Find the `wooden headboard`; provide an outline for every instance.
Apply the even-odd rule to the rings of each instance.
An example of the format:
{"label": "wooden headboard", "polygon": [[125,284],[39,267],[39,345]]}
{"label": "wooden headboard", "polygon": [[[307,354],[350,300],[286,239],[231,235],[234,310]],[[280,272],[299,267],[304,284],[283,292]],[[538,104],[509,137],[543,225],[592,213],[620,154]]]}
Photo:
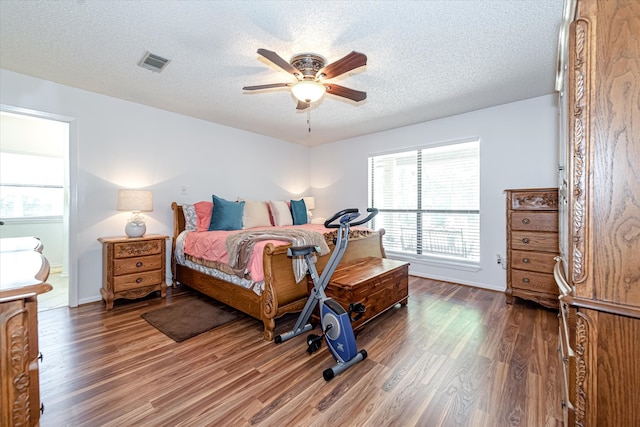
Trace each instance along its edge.
{"label": "wooden headboard", "polygon": [[182,205],[178,205],[176,202],[172,202],[171,207],[173,211],[173,239],[175,240],[181,232],[185,230],[186,224]]}

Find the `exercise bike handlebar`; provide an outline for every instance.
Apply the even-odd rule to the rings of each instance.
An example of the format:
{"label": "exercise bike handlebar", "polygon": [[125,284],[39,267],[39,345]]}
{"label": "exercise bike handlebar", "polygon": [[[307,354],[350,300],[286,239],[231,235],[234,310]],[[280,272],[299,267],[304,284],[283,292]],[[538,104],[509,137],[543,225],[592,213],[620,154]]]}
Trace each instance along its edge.
{"label": "exercise bike handlebar", "polygon": [[359,221],[350,223],[351,226],[357,226],[368,222],[375,217],[378,213],[378,209],[376,208],[367,208],[367,212],[369,212],[369,215],[365,218]]}
{"label": "exercise bike handlebar", "polygon": [[[360,216],[358,209],[354,208],[351,208],[342,210],[335,214],[329,219],[325,221],[324,226],[327,228],[339,228],[341,223],[347,223],[351,226],[355,226],[363,224],[369,221],[378,214],[378,208],[367,208],[367,212],[370,214],[365,218],[359,221],[351,222]],[[335,220],[340,219],[340,224],[332,224]]]}

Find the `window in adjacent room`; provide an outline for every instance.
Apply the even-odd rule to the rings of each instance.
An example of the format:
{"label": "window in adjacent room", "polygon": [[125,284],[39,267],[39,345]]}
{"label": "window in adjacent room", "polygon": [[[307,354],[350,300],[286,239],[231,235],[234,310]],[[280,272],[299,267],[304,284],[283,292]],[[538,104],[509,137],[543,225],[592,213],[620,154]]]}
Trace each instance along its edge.
{"label": "window in adjacent room", "polygon": [[479,140],[474,139],[373,156],[369,156],[369,206],[380,209],[373,221],[374,228],[384,228],[386,232],[383,238],[385,250],[423,258],[479,263],[480,243],[480,224],[479,181],[480,177]]}
{"label": "window in adjacent room", "polygon": [[64,158],[2,152],[0,158],[0,191],[2,196],[0,206],[0,217],[5,219],[20,218],[53,217],[62,216],[64,207]]}

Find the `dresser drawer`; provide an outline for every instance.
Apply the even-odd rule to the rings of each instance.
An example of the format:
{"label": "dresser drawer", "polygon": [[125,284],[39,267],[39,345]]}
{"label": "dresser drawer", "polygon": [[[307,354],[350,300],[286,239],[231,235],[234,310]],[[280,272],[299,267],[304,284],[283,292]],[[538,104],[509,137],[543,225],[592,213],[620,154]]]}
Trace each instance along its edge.
{"label": "dresser drawer", "polygon": [[513,250],[511,253],[511,268],[552,274],[555,263],[555,254],[542,252],[524,251]]}
{"label": "dresser drawer", "polygon": [[511,243],[512,249],[521,250],[545,251],[557,253],[559,248],[558,235],[557,233],[543,232],[519,231],[515,231],[511,233]]}
{"label": "dresser drawer", "polygon": [[153,270],[157,270],[162,269],[163,261],[160,255],[153,255],[134,258],[129,258],[115,259],[113,263],[114,267],[114,275],[117,276]]}
{"label": "dresser drawer", "polygon": [[511,212],[511,229],[516,230],[539,231],[558,232],[558,212],[540,212],[518,211]]}
{"label": "dresser drawer", "polygon": [[132,274],[114,277],[114,292],[132,289],[141,288],[147,286],[157,285],[163,282],[163,275],[161,270],[156,271],[142,272],[138,274]]}
{"label": "dresser drawer", "polygon": [[511,271],[512,283],[512,287],[517,289],[528,290],[534,290],[540,292],[548,293],[554,295],[559,295],[559,291],[554,279],[553,274],[540,273],[532,271],[514,269]]}
{"label": "dresser drawer", "polygon": [[151,240],[131,242],[116,243],[113,245],[114,251],[114,258],[126,258],[135,257],[158,254],[162,253],[163,245],[165,245],[165,241],[157,239],[155,240]]}

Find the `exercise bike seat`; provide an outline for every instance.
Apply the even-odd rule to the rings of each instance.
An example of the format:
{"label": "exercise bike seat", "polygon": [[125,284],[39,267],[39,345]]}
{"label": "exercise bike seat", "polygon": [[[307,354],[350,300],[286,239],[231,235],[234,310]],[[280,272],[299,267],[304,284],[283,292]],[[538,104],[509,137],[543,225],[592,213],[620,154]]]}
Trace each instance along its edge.
{"label": "exercise bike seat", "polygon": [[313,245],[305,245],[307,246],[302,246],[292,247],[288,248],[287,253],[288,256],[304,256],[316,252],[314,253],[319,253],[321,249],[317,246]]}

